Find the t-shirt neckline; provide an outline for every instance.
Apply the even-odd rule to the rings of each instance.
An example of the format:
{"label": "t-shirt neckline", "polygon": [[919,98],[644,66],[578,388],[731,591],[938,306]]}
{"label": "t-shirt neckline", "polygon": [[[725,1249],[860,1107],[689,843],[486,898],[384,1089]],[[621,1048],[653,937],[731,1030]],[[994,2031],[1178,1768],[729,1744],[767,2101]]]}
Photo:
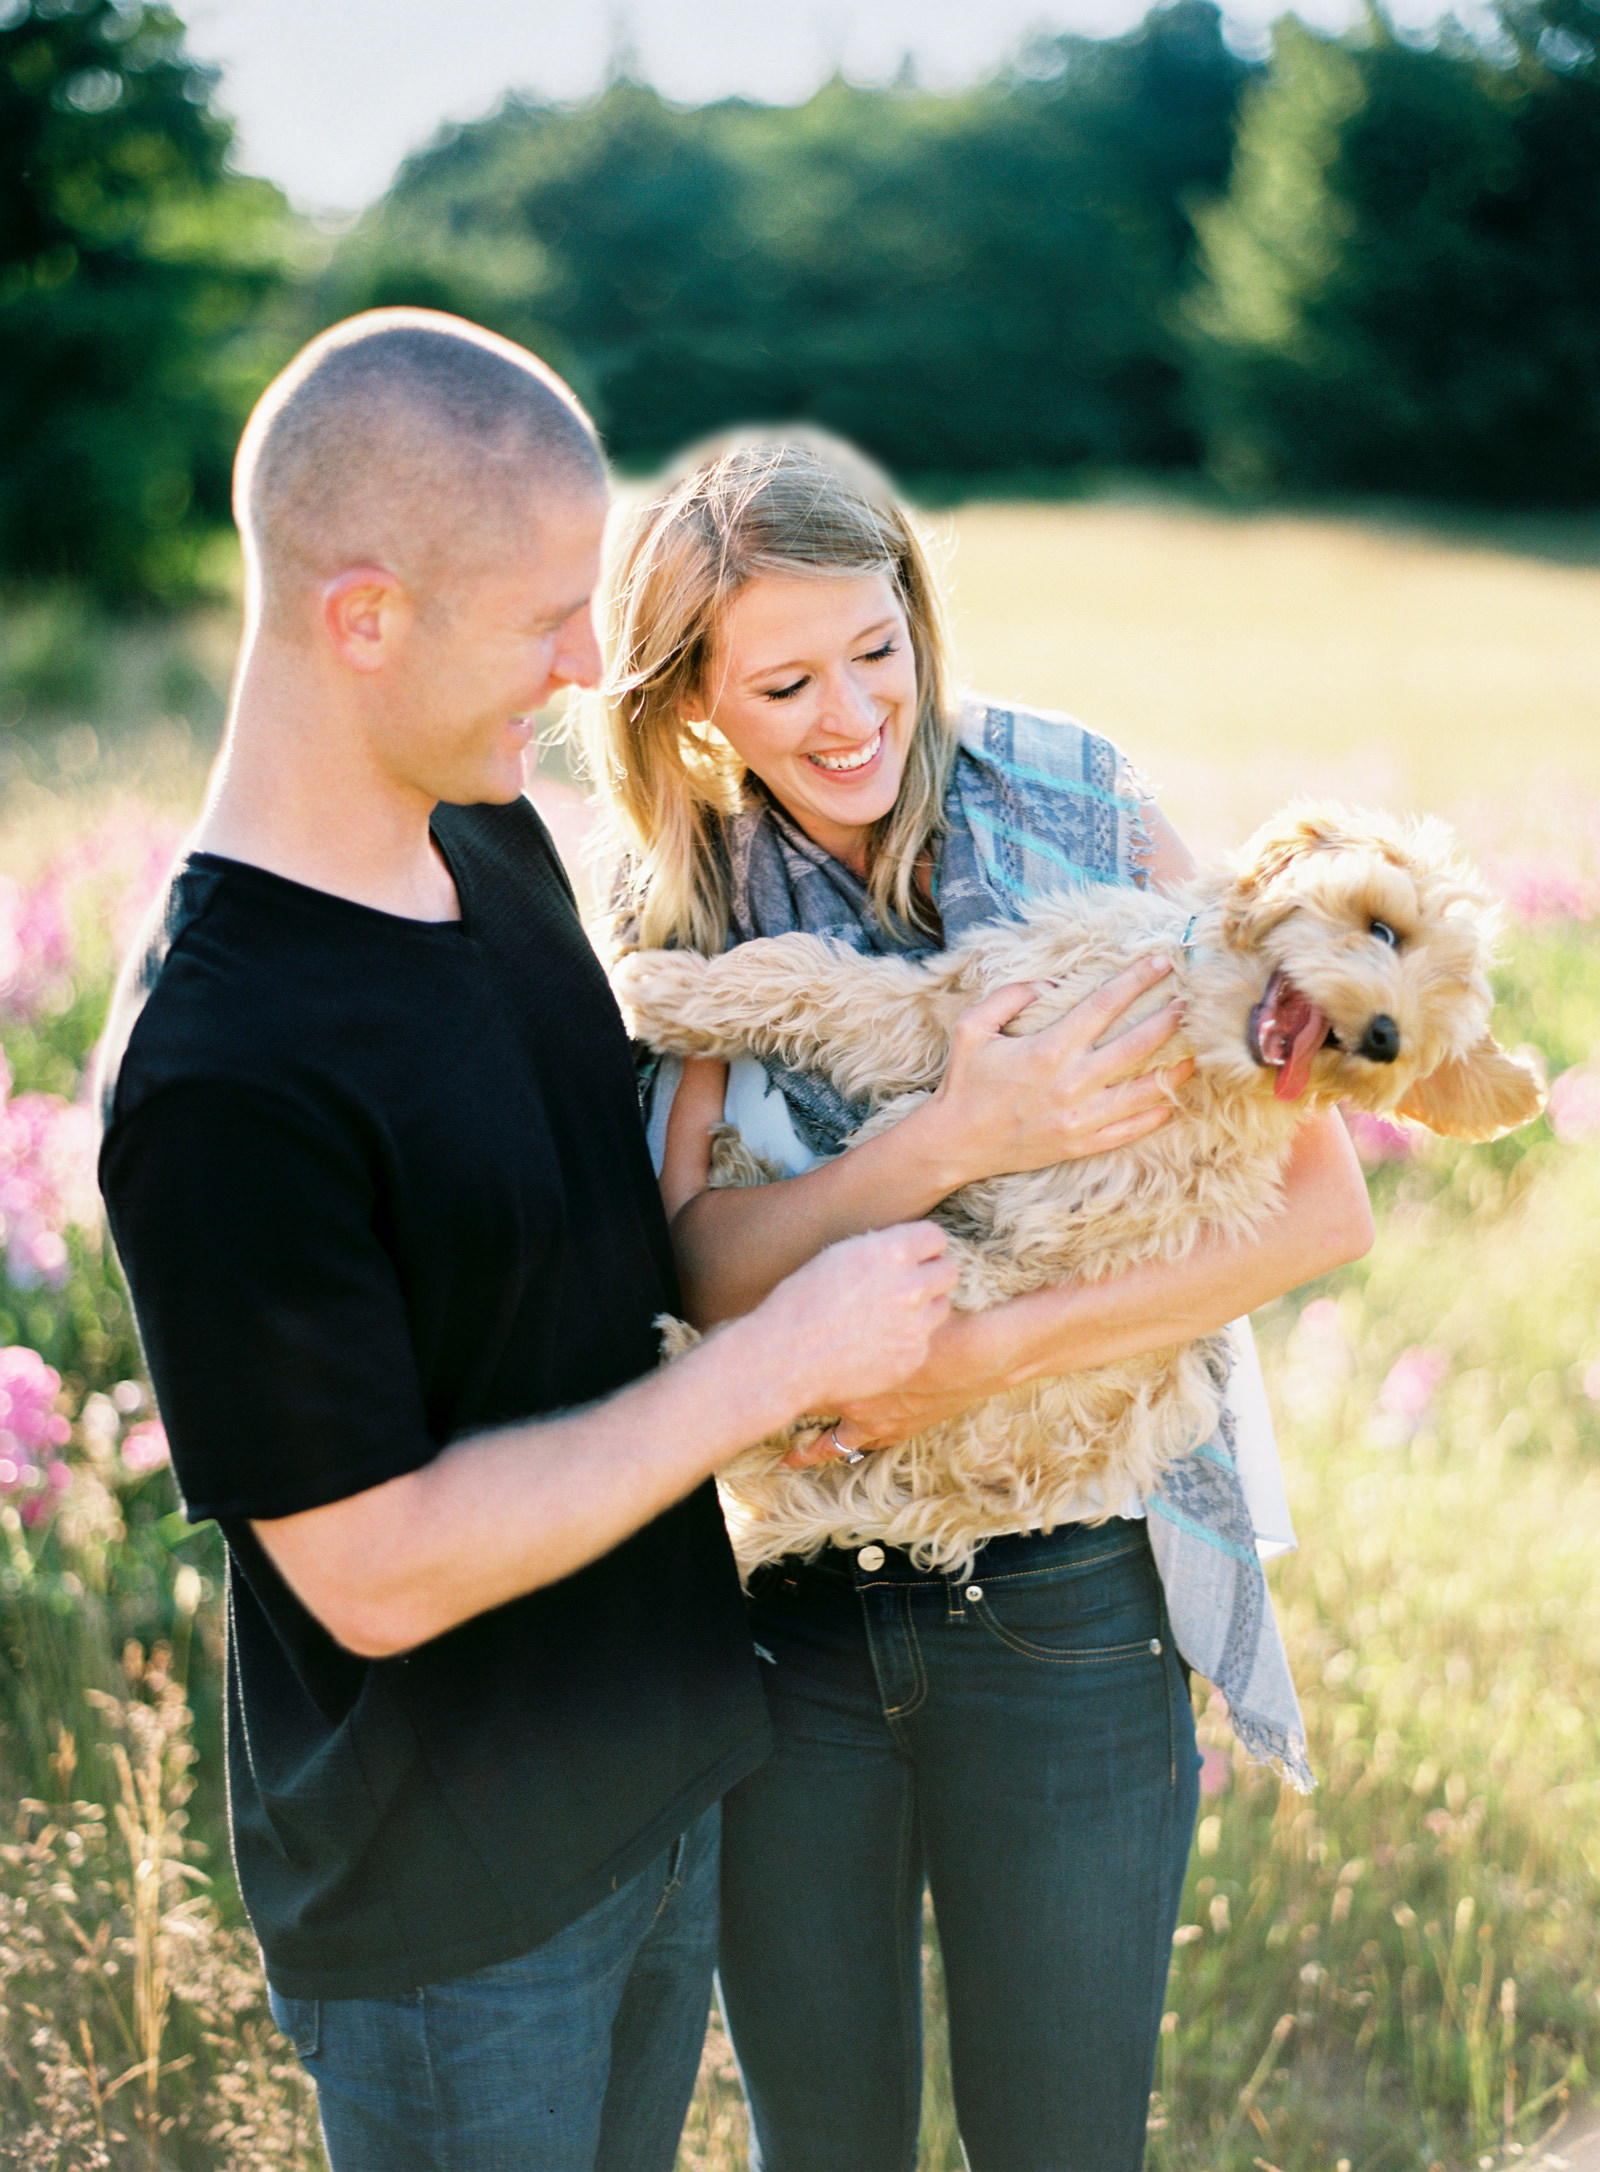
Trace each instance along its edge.
{"label": "t-shirt neckline", "polygon": [[406,931],[420,940],[455,941],[472,936],[471,913],[460,865],[438,830],[430,827],[430,836],[450,875],[460,911],[452,918],[440,920],[424,919],[387,910],[305,882],[250,861],[202,848],[186,853],[183,865],[243,876],[310,900],[319,909]]}

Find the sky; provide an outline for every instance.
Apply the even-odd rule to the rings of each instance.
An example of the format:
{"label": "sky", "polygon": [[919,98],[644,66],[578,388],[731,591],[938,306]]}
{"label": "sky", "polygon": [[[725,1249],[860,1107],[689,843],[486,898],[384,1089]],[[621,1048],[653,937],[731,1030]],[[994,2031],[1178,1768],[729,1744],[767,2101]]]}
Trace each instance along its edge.
{"label": "sky", "polygon": [[[938,89],[977,79],[1006,59],[1032,29],[1113,35],[1142,19],[1144,0],[713,0],[178,0],[193,55],[223,70],[218,103],[238,124],[234,164],[275,181],[304,210],[354,211],[383,193],[405,153],[426,144],[443,124],[480,118],[510,89],[577,100],[598,89],[619,54],[669,98],[691,105],[735,94],[781,103],[802,100],[835,68],[863,83],[888,80],[910,54],[920,81]],[[1240,38],[1258,43],[1287,0],[1224,0]],[[1323,28],[1340,29],[1357,15],[1356,0],[1296,0],[1295,13]],[[1441,12],[1436,0],[1395,0],[1396,19],[1424,23]]]}

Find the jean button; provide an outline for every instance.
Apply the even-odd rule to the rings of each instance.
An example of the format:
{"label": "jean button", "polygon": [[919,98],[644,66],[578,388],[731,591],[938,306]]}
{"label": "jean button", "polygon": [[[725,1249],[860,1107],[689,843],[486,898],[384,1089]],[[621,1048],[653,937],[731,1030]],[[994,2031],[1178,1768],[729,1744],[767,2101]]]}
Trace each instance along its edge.
{"label": "jean button", "polygon": [[983,1587],[978,1584],[973,1584],[966,1587],[965,1596],[967,1601],[975,1604],[981,1601],[983,1597]]}
{"label": "jean button", "polygon": [[860,1549],[858,1556],[858,1565],[863,1571],[874,1572],[882,1568],[886,1558],[884,1549],[876,1544],[870,1544]]}

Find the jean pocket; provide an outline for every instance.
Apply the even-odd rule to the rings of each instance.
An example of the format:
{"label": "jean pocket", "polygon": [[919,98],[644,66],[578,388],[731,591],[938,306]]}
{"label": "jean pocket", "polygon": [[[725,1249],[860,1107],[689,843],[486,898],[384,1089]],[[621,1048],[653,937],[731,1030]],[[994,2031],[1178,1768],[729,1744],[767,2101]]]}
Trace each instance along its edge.
{"label": "jean pocket", "polygon": [[320,2047],[322,2001],[315,1999],[297,1998],[283,1996],[268,1986],[269,2007],[279,2031],[292,2043],[296,2053],[303,2062],[315,2057]]}
{"label": "jean pocket", "polygon": [[1023,1655],[1060,1665],[1105,1664],[1161,1655],[1165,1628],[1162,1593],[1147,1541],[1142,1532],[1136,1538],[1108,1537],[1105,1549],[1060,1566],[984,1578],[981,1559],[964,1597],[973,1616],[998,1641]]}

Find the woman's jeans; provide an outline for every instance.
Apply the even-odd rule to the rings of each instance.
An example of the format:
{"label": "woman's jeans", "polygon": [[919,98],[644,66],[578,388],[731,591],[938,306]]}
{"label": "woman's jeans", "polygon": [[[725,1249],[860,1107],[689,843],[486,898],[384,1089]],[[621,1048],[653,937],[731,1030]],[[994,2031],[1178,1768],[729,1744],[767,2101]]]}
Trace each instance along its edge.
{"label": "woman's jeans", "polygon": [[1136,2172],[1143,2159],[1155,2050],[1199,1784],[1192,1711],[1143,1522],[1121,1520],[989,1541],[963,1581],[919,1571],[896,1549],[829,1550],[808,1565],[790,1559],[756,1573],[752,1623],[778,1733],[777,1753],[724,1801],[722,1996],[751,2107],[759,2172],[909,2172],[915,2161],[921,2080],[920,1923],[924,1882],[931,1890],[946,1972],[956,2113],[971,2172]]}
{"label": "woman's jeans", "polygon": [[710,2005],[716,1934],[718,1813],[713,1809],[649,1867],[567,1928],[515,1960],[391,1998],[310,2000],[271,1995],[272,2011],[316,2083],[331,2172],[671,2172],[698,2066]]}

